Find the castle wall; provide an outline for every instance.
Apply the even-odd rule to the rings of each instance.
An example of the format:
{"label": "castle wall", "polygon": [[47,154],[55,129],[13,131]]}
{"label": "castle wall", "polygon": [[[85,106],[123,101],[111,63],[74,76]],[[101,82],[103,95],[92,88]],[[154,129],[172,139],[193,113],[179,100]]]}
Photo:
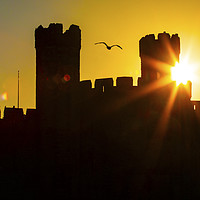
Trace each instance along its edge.
{"label": "castle wall", "polygon": [[[164,43],[170,41],[176,55],[179,55],[179,40],[176,35],[171,37],[166,33],[158,35],[158,41],[153,35],[147,36],[141,43],[142,76],[139,80],[139,86],[133,86],[133,77],[118,77],[115,85],[112,78],[96,79],[94,89],[90,80],[79,81],[79,68],[80,32],[77,26],[71,26],[69,30],[64,33],[60,24],[51,24],[47,29],[40,27],[36,30],[37,80],[37,110],[29,109],[25,118],[22,109],[10,108],[5,108],[4,120],[0,120],[1,129],[0,140],[1,165],[2,193],[8,197],[18,197],[23,200],[25,196],[34,199],[146,199],[152,198],[157,199],[195,199],[199,191],[198,187],[192,187],[199,184],[199,177],[198,172],[200,165],[199,159],[200,155],[199,146],[200,139],[199,134],[199,126],[200,118],[195,115],[200,116],[200,101],[190,101],[191,93],[191,83],[177,87],[174,81],[162,87],[151,88],[151,81],[159,79],[158,75],[163,76],[169,74],[156,68],[150,68],[156,64],[147,62],[146,57],[151,57],[151,61],[155,59],[171,65],[174,61]],[[14,118],[18,118],[18,122],[12,123]],[[166,56],[162,55],[165,51]]]}

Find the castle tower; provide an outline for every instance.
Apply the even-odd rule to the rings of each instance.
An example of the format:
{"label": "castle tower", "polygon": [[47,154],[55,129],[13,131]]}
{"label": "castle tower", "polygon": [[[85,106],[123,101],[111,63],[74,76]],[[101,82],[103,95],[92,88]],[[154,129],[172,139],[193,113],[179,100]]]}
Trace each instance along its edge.
{"label": "castle tower", "polygon": [[63,24],[50,24],[48,28],[44,28],[40,25],[35,31],[35,37],[36,59],[36,107],[41,116],[47,115],[54,116],[56,115],[58,104],[60,108],[66,103],[63,97],[77,86],[80,80],[80,60],[81,38],[81,32],[78,26],[74,25],[71,25],[70,28],[63,33]]}
{"label": "castle tower", "polygon": [[171,71],[170,72],[170,67],[175,65],[175,63],[179,61],[180,47],[180,39],[177,34],[171,36],[167,33],[163,32],[165,33],[159,33],[158,35],[158,39],[155,39],[155,37],[153,34],[147,35],[140,40],[139,45],[140,50],[141,66],[141,77],[138,81],[138,85],[144,85],[166,75],[170,75]]}

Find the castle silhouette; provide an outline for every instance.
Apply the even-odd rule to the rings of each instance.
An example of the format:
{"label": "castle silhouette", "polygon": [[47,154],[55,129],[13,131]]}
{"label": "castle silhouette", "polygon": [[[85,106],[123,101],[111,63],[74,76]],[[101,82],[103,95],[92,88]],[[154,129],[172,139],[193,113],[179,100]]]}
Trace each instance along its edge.
{"label": "castle silhouette", "polygon": [[158,39],[153,35],[147,35],[140,40],[141,75],[138,79],[138,86],[133,86],[133,77],[117,77],[115,87],[112,78],[96,79],[94,89],[90,80],[80,81],[80,64],[81,32],[78,26],[73,25],[63,33],[62,24],[50,24],[48,28],[38,27],[35,31],[36,65],[36,109],[28,109],[25,116],[22,108],[14,108],[4,107],[4,119],[0,120],[1,134],[0,138],[1,158],[0,178],[1,182],[1,196],[10,199],[20,198],[25,199],[136,199],[192,199],[200,196],[199,186],[200,182],[200,146],[199,130],[200,126],[200,101],[191,101],[191,82],[177,86],[175,82],[170,80],[170,67],[175,65],[175,61],[179,61],[180,47],[180,39],[177,34],[171,36],[166,32],[158,34]]}

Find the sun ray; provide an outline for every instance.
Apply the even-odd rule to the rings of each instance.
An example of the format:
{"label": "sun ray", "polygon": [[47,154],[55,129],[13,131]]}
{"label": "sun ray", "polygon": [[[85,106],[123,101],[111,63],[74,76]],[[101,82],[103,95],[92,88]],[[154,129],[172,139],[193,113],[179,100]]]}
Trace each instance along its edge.
{"label": "sun ray", "polygon": [[169,121],[172,109],[176,98],[178,87],[174,87],[171,93],[168,101],[166,106],[163,111],[154,134],[151,139],[149,143],[147,154],[148,159],[150,156],[151,160],[151,167],[155,167],[156,164],[160,154],[163,143],[163,141],[165,137],[168,126]]}
{"label": "sun ray", "polygon": [[[131,103],[131,102],[141,98],[152,93],[153,92],[157,90],[167,86],[167,85],[171,84],[175,86],[175,81],[172,81],[171,78],[171,68],[172,66],[164,62],[157,60],[153,58],[145,56],[146,61],[144,62],[147,62],[151,68],[152,70],[152,68],[156,71],[157,71],[161,72],[162,76],[159,77],[153,81],[151,81],[141,86],[136,86],[138,87],[134,89],[138,91],[137,92],[133,92],[130,97],[127,103]],[[121,108],[121,107],[125,105],[121,102],[122,100],[120,99],[116,102],[115,107],[113,104],[113,110]]]}
{"label": "sun ray", "polygon": [[176,87],[174,87],[171,93],[168,102],[167,100],[167,104],[165,108],[164,109],[159,122],[157,128],[156,132],[159,134],[161,133],[165,133],[166,132],[168,123],[170,116],[173,105],[174,104],[177,93],[178,88]]}
{"label": "sun ray", "polygon": [[143,56],[143,62],[147,63],[145,64],[148,65],[150,70],[156,71],[161,73],[165,75],[170,75],[171,73],[171,67],[173,66],[165,62],[163,62],[160,60],[158,60],[149,56]]}

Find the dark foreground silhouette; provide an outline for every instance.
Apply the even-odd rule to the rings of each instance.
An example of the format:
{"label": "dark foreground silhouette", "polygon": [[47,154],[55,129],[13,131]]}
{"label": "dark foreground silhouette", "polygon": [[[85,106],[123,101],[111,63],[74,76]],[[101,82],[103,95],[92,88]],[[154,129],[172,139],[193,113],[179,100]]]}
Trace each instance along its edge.
{"label": "dark foreground silhouette", "polygon": [[0,154],[1,158],[0,173],[0,192],[1,199],[89,199],[93,200],[112,199],[118,200],[147,199],[198,199],[200,195],[199,187],[200,183],[200,139],[199,102],[190,101],[191,93],[191,84],[177,86],[173,81],[162,85],[159,81],[169,75],[167,70],[153,67],[149,58],[173,65],[173,60],[168,50],[169,44],[178,60],[180,49],[180,43],[178,35],[169,36],[165,33],[159,34],[157,41],[152,34],[140,39],[140,51],[142,76],[138,80],[138,86],[133,86],[133,79],[129,77],[118,77],[114,86],[112,78],[96,79],[94,88],[91,87],[91,81],[80,81],[79,69],[80,55],[80,30],[77,26],[73,25],[63,34],[61,24],[51,24],[48,28],[38,27],[35,32],[36,40],[36,95],[37,109],[28,109],[25,116],[21,108],[4,108],[4,119],[0,120],[1,133],[0,138]]}

